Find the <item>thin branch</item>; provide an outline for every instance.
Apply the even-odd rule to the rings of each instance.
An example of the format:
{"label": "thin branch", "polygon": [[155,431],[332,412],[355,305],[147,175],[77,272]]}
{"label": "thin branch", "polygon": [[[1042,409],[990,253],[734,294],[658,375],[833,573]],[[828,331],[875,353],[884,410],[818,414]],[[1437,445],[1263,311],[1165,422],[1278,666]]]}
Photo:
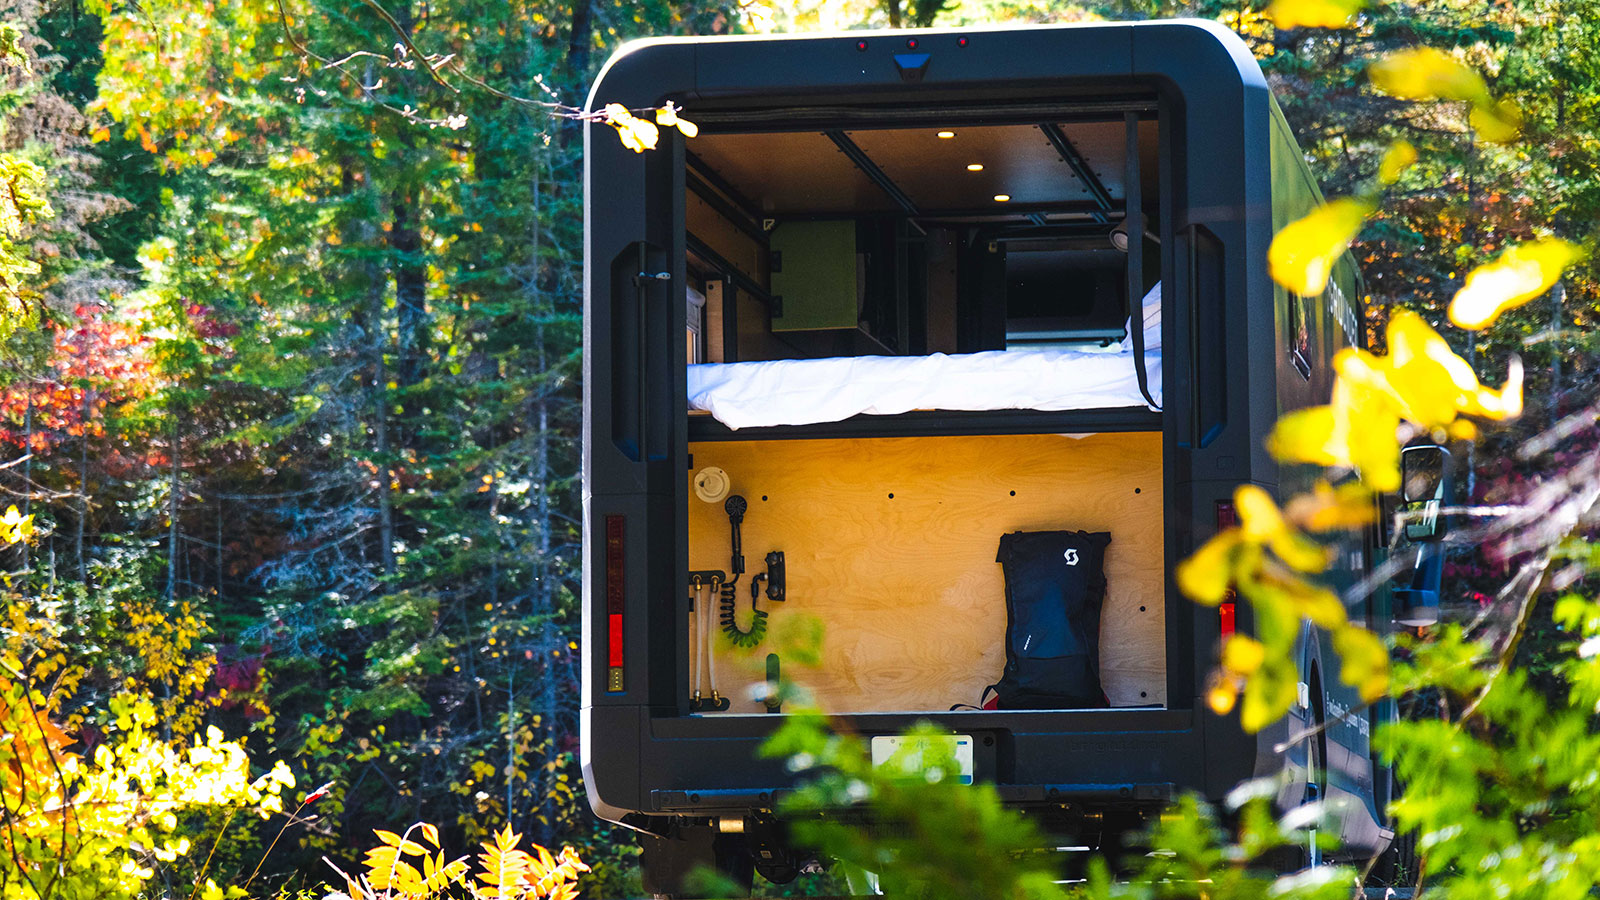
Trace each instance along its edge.
{"label": "thin branch", "polygon": [[1463,710],[1458,721],[1458,726],[1472,717],[1502,676],[1508,669],[1525,630],[1538,596],[1542,593],[1549,574],[1549,565],[1554,551],[1546,551],[1536,568],[1537,576],[1523,597],[1515,620],[1505,643],[1498,654],[1494,670],[1490,674],[1481,690]]}
{"label": "thin branch", "polygon": [[434,64],[430,62],[430,57],[417,48],[410,35],[390,13],[374,0],[362,0],[363,4],[378,14],[391,28],[414,57],[420,61],[429,75],[436,83],[454,93],[459,93],[459,89],[450,84],[439,75]]}

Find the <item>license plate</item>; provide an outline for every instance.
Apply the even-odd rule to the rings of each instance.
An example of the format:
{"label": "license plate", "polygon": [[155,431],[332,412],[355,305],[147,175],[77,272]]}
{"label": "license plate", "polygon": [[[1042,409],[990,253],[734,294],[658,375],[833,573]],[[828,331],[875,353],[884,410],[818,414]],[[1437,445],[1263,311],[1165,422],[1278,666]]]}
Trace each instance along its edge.
{"label": "license plate", "polygon": [[907,753],[906,760],[911,768],[921,768],[924,750],[934,750],[930,755],[934,760],[944,756],[953,757],[959,767],[958,781],[962,784],[972,784],[974,772],[973,740],[971,735],[956,735],[916,736],[885,735],[872,737],[870,743],[873,766],[881,766],[904,748]]}

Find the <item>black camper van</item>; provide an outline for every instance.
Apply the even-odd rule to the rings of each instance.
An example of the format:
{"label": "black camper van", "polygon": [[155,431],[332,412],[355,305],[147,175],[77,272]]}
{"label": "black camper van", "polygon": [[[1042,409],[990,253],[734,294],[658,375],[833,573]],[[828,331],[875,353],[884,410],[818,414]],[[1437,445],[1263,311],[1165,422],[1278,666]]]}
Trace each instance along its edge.
{"label": "black camper van", "polygon": [[[1324,636],[1307,628],[1298,704],[1277,728],[1252,736],[1200,699],[1221,636],[1252,625],[1244,607],[1196,608],[1173,587],[1173,566],[1234,516],[1230,498],[1242,482],[1287,495],[1306,483],[1267,456],[1261,441],[1282,412],[1328,401],[1334,352],[1366,340],[1358,275],[1346,256],[1321,297],[1295,297],[1268,280],[1265,258],[1274,230],[1313,209],[1321,196],[1255,61],[1237,36],[1210,22],[1179,21],[1048,27],[647,40],[629,44],[604,67],[589,102],[647,109],[674,102],[700,130],[693,139],[664,127],[658,149],[636,154],[599,122],[586,129],[584,540],[582,763],[594,812],[644,833],[646,886],[666,894],[696,860],[784,878],[805,852],[784,844],[770,811],[794,775],[756,750],[785,714],[762,682],[801,682],[819,707],[885,751],[918,720],[947,728],[967,776],[1058,828],[1109,842],[1186,789],[1215,799],[1251,776],[1287,772],[1282,804],[1338,798],[1340,838],[1351,855],[1379,851],[1392,839],[1383,811],[1392,784],[1367,740],[1386,708],[1362,709]],[[763,632],[802,615],[825,623],[820,665],[803,670],[762,645]],[[1029,627],[1021,610],[1046,561],[1064,573],[1069,611]],[[1030,655],[1077,660],[1071,686],[1031,691],[1014,683]],[[1335,578],[1349,580],[1381,550],[1376,533],[1342,551]],[[1351,617],[1383,631],[1392,619],[1387,592],[1362,599]],[[1280,755],[1272,746],[1321,721],[1329,727]]]}

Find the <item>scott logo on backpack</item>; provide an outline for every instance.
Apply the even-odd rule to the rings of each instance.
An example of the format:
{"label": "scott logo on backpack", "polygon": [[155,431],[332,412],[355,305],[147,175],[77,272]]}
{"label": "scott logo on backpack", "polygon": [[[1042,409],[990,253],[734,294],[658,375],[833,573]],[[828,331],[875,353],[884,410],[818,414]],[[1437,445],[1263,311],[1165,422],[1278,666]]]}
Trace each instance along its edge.
{"label": "scott logo on backpack", "polygon": [[1063,554],[1066,564],[1070,566],[1077,566],[1079,562],[1079,558],[1077,549],[1067,549]]}

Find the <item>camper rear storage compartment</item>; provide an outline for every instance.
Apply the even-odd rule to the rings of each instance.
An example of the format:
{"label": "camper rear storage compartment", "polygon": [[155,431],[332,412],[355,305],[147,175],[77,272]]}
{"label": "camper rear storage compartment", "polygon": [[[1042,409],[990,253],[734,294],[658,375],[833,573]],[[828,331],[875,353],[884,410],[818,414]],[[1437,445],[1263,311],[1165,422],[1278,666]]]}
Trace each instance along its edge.
{"label": "camper rear storage compartment", "polygon": [[[738,586],[737,625],[752,627],[752,605],[769,616],[763,624],[770,634],[806,616],[822,623],[821,664],[809,668],[778,659],[779,676],[803,686],[826,713],[949,712],[953,706],[980,707],[988,687],[1001,682],[1002,705],[1015,710],[1162,706],[1166,698],[1162,437],[1155,432],[1112,432],[1090,435],[980,435],[889,438],[698,441],[689,445],[695,468],[688,475],[688,571],[700,574],[731,569],[728,497],[742,496],[748,507],[738,528],[747,570]],[[1051,592],[1060,603],[1059,625],[1036,620],[1032,640],[1079,644],[1100,661],[1075,660],[1086,697],[1061,688],[1033,689],[1007,682],[1008,589],[1016,598],[1008,607],[1046,615]],[[719,691],[732,713],[768,713],[761,695],[775,641],[745,649],[722,637],[709,643]],[[783,554],[783,601],[773,601],[763,590],[753,603],[748,580],[768,570],[763,560],[772,551]],[[1036,646],[1017,646],[1011,652],[1026,662],[1012,677],[1046,678],[1061,668],[1040,663]],[[726,482],[726,494],[699,490],[708,474]],[[1035,559],[1041,547],[1060,544],[1054,560]]]}

